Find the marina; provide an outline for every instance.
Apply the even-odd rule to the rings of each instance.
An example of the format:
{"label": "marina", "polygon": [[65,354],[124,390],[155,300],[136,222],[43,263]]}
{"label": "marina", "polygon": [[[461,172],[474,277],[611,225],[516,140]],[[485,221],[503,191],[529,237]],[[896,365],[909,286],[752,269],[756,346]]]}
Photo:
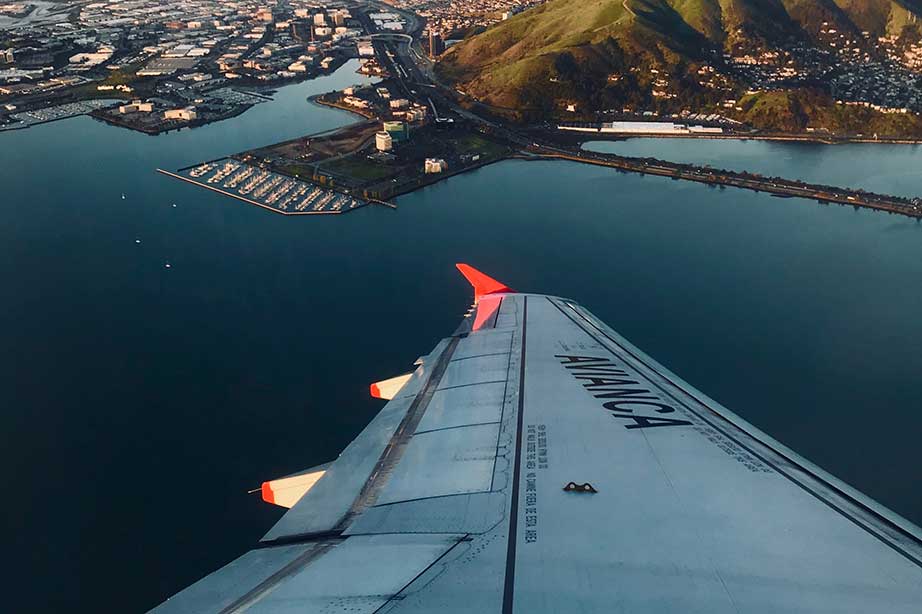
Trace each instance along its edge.
{"label": "marina", "polygon": [[346,192],[339,191],[252,165],[234,158],[224,158],[187,167],[174,172],[157,169],[160,173],[283,215],[315,215],[347,213],[367,205],[374,201],[354,197]]}
{"label": "marina", "polygon": [[25,128],[35,125],[88,114],[98,110],[108,108],[119,103],[118,99],[95,99],[62,104],[40,109],[15,113],[9,115],[11,122],[7,124],[0,124],[0,131]]}

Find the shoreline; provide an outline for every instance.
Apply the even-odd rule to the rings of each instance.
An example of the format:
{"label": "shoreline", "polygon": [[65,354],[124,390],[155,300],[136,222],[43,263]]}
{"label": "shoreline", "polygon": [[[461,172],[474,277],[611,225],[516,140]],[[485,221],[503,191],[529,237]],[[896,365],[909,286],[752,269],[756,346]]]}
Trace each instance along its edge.
{"label": "shoreline", "polygon": [[[792,181],[782,178],[762,177],[756,173],[716,170],[697,164],[682,164],[661,160],[613,155],[609,158],[605,153],[582,149],[586,143],[596,141],[622,141],[632,138],[701,138],[723,140],[759,140],[789,142],[817,142],[823,144],[862,142],[879,144],[916,145],[922,141],[903,141],[872,139],[831,140],[805,135],[762,134],[756,135],[722,134],[689,135],[657,134],[623,134],[580,132],[576,137],[555,131],[554,136],[578,146],[585,154],[549,146],[521,149],[465,167],[426,176],[393,188],[387,195],[386,200],[378,198],[368,200],[394,208],[397,198],[448,179],[495,163],[513,159],[532,160],[546,160],[561,159],[578,163],[609,167],[620,171],[666,177],[676,180],[685,180],[720,188],[731,187],[765,193],[780,198],[801,198],[825,204],[832,203],[892,213],[918,219],[922,217],[918,199],[908,199],[885,194],[875,194],[848,187],[831,186]],[[361,124],[381,121],[374,114],[322,99],[323,93],[307,97],[307,101],[316,105],[348,112],[361,120],[320,134],[329,134],[349,129]],[[247,198],[205,185],[157,168],[159,172],[263,208],[287,215],[296,215],[291,212],[283,212]],[[281,174],[292,176],[283,170],[275,170]]]}
{"label": "shoreline", "polygon": [[[312,81],[318,78],[332,75],[351,58],[346,58],[340,62],[336,62],[328,72],[307,75],[302,78],[293,79],[284,83],[251,87],[242,84],[239,88],[229,87],[260,99],[261,101],[239,106],[232,111],[217,117],[208,118],[203,120],[194,120],[185,124],[157,130],[145,129],[102,114],[95,110],[63,117],[15,125],[0,125],[0,133],[7,131],[26,129],[33,126],[83,116],[88,116],[114,127],[130,130],[150,136],[156,136],[180,130],[197,128],[235,118],[262,102],[270,102],[274,100],[272,95],[281,88]],[[38,107],[34,109],[17,110],[16,114],[56,107],[64,104],[68,104],[93,101],[99,98],[86,97]]]}
{"label": "shoreline", "polygon": [[404,190],[399,189],[390,195],[390,198],[395,200],[400,197],[414,192],[438,183],[444,180],[470,172],[475,171],[490,165],[506,161],[520,158],[520,154],[514,153],[502,157],[477,163],[471,166],[431,175],[430,176],[436,178],[430,181],[425,181],[409,189]]}
{"label": "shoreline", "polygon": [[[99,110],[112,107],[121,102],[119,100],[103,99],[91,99],[80,100],[75,102],[89,102],[95,100],[110,100],[112,104],[101,108],[52,118],[32,121],[21,121],[16,124],[0,124],[0,133],[8,131],[27,129],[31,127],[83,116],[88,116],[93,117],[93,114]],[[60,105],[54,105],[51,107],[46,107],[37,110],[42,110],[66,105],[75,103],[63,103]],[[16,113],[28,113],[31,111],[23,111],[21,112],[17,110]]]}
{"label": "shoreline", "polygon": [[187,129],[193,129],[216,123],[237,117],[254,107],[258,102],[241,107],[236,108],[231,112],[220,117],[199,121],[194,120],[183,125],[173,126],[168,128],[157,130],[144,129],[130,124],[117,121],[112,117],[94,113],[96,112],[86,114],[91,117],[114,127],[126,129],[153,137]]}
{"label": "shoreline", "polygon": [[582,131],[578,132],[574,131],[570,134],[562,134],[572,131],[555,131],[555,139],[560,139],[561,135],[568,141],[582,144],[594,141],[624,141],[630,139],[666,139],[766,141],[808,143],[828,145],[837,145],[858,143],[865,144],[892,145],[922,145],[922,139],[898,138],[840,137],[825,137],[799,133],[751,134],[732,133],[720,134],[668,134],[646,133],[619,133]]}
{"label": "shoreline", "polygon": [[[837,204],[900,215],[917,219],[922,218],[922,212],[912,200],[885,194],[870,193],[860,189],[788,181],[782,178],[762,177],[754,174],[720,170],[715,176],[713,169],[693,164],[679,164],[661,160],[651,161],[640,158],[616,156],[609,159],[602,157],[589,157],[560,150],[534,151],[520,150],[495,158],[478,162],[470,166],[427,176],[416,183],[398,186],[389,194],[387,199],[364,197],[369,204],[377,204],[396,209],[395,201],[400,197],[463,174],[494,164],[510,160],[536,161],[560,160],[610,168],[619,171],[689,181],[723,189],[727,187],[764,193],[774,197],[813,200],[821,204]],[[262,208],[284,215],[321,214],[325,212],[285,212],[245,197],[206,185],[178,174],[186,169],[179,169],[176,173],[157,168],[158,172]],[[316,184],[276,169],[276,172],[304,182]]]}
{"label": "shoreline", "polygon": [[348,112],[368,120],[372,120],[377,122],[382,121],[372,113],[363,113],[357,109],[349,106],[333,102],[326,101],[320,98],[326,94],[317,94],[307,97],[308,102],[321,106],[332,108]]}
{"label": "shoreline", "polygon": [[[689,181],[723,189],[727,187],[763,193],[778,198],[797,198],[822,204],[849,205],[857,209],[866,209],[918,219],[922,217],[922,210],[908,210],[910,203],[897,202],[901,198],[883,194],[869,193],[859,189],[811,184],[794,185],[782,180],[773,182],[771,178],[747,177],[743,174],[725,171],[726,177],[695,174],[705,169],[696,165],[676,165],[662,160],[656,165],[636,166],[642,160],[631,158],[602,159],[590,158],[562,152],[537,152],[517,151],[506,155],[477,163],[471,166],[431,175],[417,184],[397,187],[387,200],[363,197],[370,204],[383,205],[396,210],[398,206],[393,202],[398,198],[457,176],[494,164],[511,160],[534,161],[550,161],[557,160],[610,168],[617,171],[662,177],[682,181]],[[157,168],[157,172],[238,200],[287,216],[299,215],[336,214],[352,211],[320,212],[288,212],[279,210],[245,197],[218,189],[177,174],[186,169],[179,169],[176,173]],[[286,172],[275,171],[290,176]]]}
{"label": "shoreline", "polygon": [[[782,178],[763,177],[749,173],[710,169],[693,164],[679,164],[661,160],[648,163],[644,159],[618,156],[606,157],[587,157],[559,150],[553,151],[535,152],[531,155],[525,154],[518,157],[525,160],[562,160],[616,169],[620,171],[663,177],[678,181],[689,181],[723,189],[727,187],[764,193],[781,198],[800,198],[806,200],[814,200],[821,204],[832,204],[849,205],[857,209],[866,209],[900,215],[915,219],[922,219],[922,210],[917,202],[907,198],[875,193],[857,189],[789,181]],[[594,156],[606,156],[590,152]]]}

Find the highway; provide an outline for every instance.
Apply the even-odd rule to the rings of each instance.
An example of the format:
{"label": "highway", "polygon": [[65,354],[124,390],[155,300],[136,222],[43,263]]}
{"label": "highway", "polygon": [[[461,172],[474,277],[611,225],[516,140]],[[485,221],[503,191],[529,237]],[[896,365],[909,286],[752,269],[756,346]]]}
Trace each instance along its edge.
{"label": "highway", "polygon": [[631,158],[584,152],[576,153],[537,146],[529,148],[528,152],[536,159],[561,159],[614,168],[621,170],[721,186],[728,186],[781,196],[812,199],[822,202],[842,204],[900,214],[918,219],[922,218],[922,202],[917,198],[907,198],[831,186],[812,184],[779,178],[766,178],[744,172],[712,169],[693,165],[671,163],[666,161]]}

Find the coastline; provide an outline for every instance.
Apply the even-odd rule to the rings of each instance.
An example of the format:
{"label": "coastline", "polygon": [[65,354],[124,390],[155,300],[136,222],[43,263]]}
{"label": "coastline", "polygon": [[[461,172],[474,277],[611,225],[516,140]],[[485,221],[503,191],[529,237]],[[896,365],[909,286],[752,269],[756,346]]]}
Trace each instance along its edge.
{"label": "coastline", "polygon": [[[261,102],[257,101],[250,104],[236,106],[232,110],[218,116],[194,120],[183,124],[160,129],[146,129],[101,113],[102,109],[94,110],[62,117],[13,125],[0,125],[0,132],[25,129],[37,125],[86,115],[117,128],[123,128],[151,136],[155,136],[185,129],[192,129],[234,118],[241,115]],[[323,77],[332,75],[351,58],[342,58],[332,64],[328,72],[323,72],[289,80],[283,83],[274,83],[270,85],[253,86],[243,85],[238,88],[232,88],[260,99],[265,102],[272,102],[272,95],[281,88],[311,81]],[[20,113],[60,106],[60,105],[92,101],[98,99],[93,97],[83,97],[76,100],[63,101],[31,109],[19,110],[15,112]]]}
{"label": "coastline", "polygon": [[778,177],[765,177],[751,173],[708,168],[693,164],[684,164],[649,158],[626,157],[594,153],[576,154],[560,150],[534,151],[532,156],[522,155],[523,159],[540,160],[562,160],[616,169],[622,172],[630,172],[704,184],[710,187],[745,189],[783,198],[799,198],[816,201],[822,204],[830,203],[874,210],[918,219],[922,218],[922,211],[918,198],[913,199],[876,193],[870,191],[788,180]]}
{"label": "coastline", "polygon": [[922,145],[922,138],[883,138],[820,136],[803,133],[777,133],[759,134],[737,133],[713,134],[676,134],[596,132],[588,131],[563,134],[568,131],[556,130],[555,135],[555,140],[564,140],[571,143],[584,143],[594,141],[622,141],[630,139],[668,139],[703,140],[744,140],[811,143],[827,145],[835,145],[857,143],[887,145]]}
{"label": "coastline", "polygon": [[157,130],[146,129],[133,125],[115,120],[113,117],[94,112],[86,114],[96,119],[113,127],[124,128],[150,136],[154,136],[187,129],[193,129],[207,125],[227,120],[241,115],[256,105],[256,103],[237,107],[232,111],[219,117],[205,119],[199,121],[195,120],[179,125]]}
{"label": "coastline", "polygon": [[307,101],[322,106],[333,108],[349,112],[360,117],[362,117],[368,120],[381,121],[372,112],[364,113],[353,107],[334,102],[326,101],[321,98],[326,94],[319,94],[308,97]]}
{"label": "coastline", "polygon": [[399,197],[438,183],[444,180],[473,171],[501,162],[526,157],[516,153],[493,159],[475,163],[474,165],[454,170],[445,171],[441,173],[428,175],[434,179],[424,181],[414,186],[405,189],[399,188],[392,193],[390,199],[396,199]]}

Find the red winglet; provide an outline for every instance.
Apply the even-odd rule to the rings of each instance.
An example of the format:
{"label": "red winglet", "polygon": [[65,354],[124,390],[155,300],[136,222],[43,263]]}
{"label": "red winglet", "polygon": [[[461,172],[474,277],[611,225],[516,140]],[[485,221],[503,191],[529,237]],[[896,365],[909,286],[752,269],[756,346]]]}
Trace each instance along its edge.
{"label": "red winglet", "polygon": [[455,265],[474,288],[476,303],[482,297],[489,294],[504,292],[515,292],[511,288],[466,264],[460,263]]}
{"label": "red winglet", "polygon": [[378,399],[382,398],[380,390],[376,382],[375,383],[370,384],[370,393],[373,398],[378,398]]}

